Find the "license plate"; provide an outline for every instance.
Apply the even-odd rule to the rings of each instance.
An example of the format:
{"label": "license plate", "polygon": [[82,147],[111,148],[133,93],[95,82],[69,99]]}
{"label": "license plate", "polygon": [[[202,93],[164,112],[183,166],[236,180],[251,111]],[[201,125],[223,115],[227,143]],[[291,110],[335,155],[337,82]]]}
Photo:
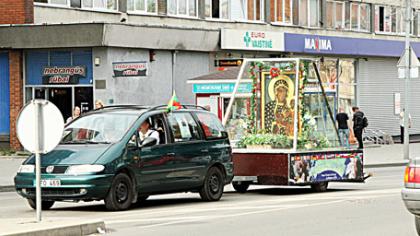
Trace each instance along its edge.
{"label": "license plate", "polygon": [[61,181],[58,179],[41,179],[41,187],[60,187],[61,185]]}

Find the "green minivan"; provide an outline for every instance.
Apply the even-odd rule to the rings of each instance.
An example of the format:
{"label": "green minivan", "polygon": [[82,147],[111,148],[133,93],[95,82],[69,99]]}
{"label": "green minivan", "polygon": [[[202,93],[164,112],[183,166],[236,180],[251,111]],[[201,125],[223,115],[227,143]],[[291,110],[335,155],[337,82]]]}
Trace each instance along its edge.
{"label": "green minivan", "polygon": [[[179,110],[167,112],[165,106],[150,107],[127,105],[105,107],[85,114],[66,125],[61,142],[52,152],[41,156],[42,209],[50,209],[55,201],[83,201],[104,200],[106,208],[110,210],[126,210],[134,203],[146,200],[149,195],[180,192],[198,192],[204,201],[217,201],[222,197],[224,186],[232,181],[233,175],[232,152],[227,134],[218,118],[203,108],[196,106],[185,105]],[[32,155],[22,163],[14,179],[16,191],[27,200],[30,206],[35,209],[35,159]]]}

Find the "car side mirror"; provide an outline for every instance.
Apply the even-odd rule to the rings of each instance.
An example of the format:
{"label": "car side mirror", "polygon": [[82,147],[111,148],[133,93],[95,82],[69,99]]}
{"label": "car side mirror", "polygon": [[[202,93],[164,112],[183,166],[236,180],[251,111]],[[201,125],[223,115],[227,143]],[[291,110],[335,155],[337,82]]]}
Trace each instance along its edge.
{"label": "car side mirror", "polygon": [[136,151],[140,148],[139,147],[135,141],[133,141],[135,142],[131,141],[129,142],[128,142],[127,146],[127,150],[130,151]]}
{"label": "car side mirror", "polygon": [[140,147],[148,147],[153,146],[157,144],[157,139],[152,137],[146,137],[141,143]]}
{"label": "car side mirror", "polygon": [[221,134],[223,138],[228,138],[228,133],[225,131],[221,131]]}

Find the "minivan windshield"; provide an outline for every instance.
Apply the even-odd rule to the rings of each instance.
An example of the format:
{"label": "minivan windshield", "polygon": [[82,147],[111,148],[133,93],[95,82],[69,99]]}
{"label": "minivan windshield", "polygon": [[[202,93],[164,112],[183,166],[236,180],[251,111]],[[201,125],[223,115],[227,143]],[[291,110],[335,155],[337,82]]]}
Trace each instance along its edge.
{"label": "minivan windshield", "polygon": [[138,117],[139,116],[131,114],[113,113],[99,113],[80,117],[65,128],[61,144],[67,144],[88,143],[92,144],[101,143],[113,143],[119,141],[133,124]]}

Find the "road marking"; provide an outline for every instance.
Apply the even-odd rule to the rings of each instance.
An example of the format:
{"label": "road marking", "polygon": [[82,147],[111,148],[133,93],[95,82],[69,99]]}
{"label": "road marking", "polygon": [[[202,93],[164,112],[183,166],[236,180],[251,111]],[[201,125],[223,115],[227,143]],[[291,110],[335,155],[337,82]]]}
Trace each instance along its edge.
{"label": "road marking", "polygon": [[[337,201],[341,202],[377,198],[388,197],[400,192],[400,188],[396,189],[371,191],[364,191],[364,194],[359,196],[355,195],[335,196],[326,196],[314,198],[310,196],[296,198],[278,199],[269,199],[262,201],[256,201],[238,202],[234,204],[223,204],[209,208],[205,206],[193,209],[175,209],[160,211],[153,211],[153,208],[147,212],[138,211],[134,213],[110,217],[111,221],[106,223],[114,224],[120,222],[128,222],[125,220],[111,220],[118,218],[124,218],[132,216],[141,216],[158,215],[163,214],[168,215],[186,214],[184,213],[196,214],[208,212],[223,211],[247,210],[258,209],[271,208],[275,207],[277,210],[301,207],[306,206],[314,206],[318,204],[331,204]],[[311,203],[313,204],[304,203],[281,205],[277,205],[280,203],[308,201],[327,201],[320,203]],[[149,221],[154,218],[150,218],[146,219],[133,219],[132,222],[141,221]],[[252,204],[247,207],[246,204]],[[160,217],[157,219],[165,219]],[[259,204],[265,204],[263,205],[257,205]]]}

